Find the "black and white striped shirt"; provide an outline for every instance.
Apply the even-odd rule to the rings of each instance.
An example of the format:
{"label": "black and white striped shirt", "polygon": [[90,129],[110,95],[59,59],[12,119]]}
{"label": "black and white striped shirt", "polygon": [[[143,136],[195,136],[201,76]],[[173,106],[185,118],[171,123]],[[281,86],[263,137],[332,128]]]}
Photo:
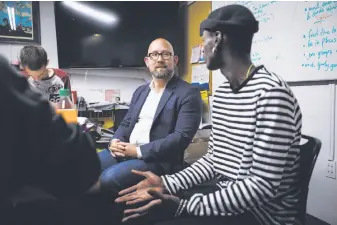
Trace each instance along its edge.
{"label": "black and white striped shirt", "polygon": [[213,98],[212,121],[212,131],[209,142],[208,153],[190,167],[176,174],[163,176],[164,184],[172,195],[181,190],[185,190],[214,178],[218,178],[220,190],[206,195],[200,194],[195,194],[188,200],[182,200],[181,206],[185,206],[189,214],[199,216],[223,216],[238,215],[250,210],[262,224],[294,224],[300,192],[298,187],[299,177],[299,145],[301,137],[302,116],[297,100],[287,84],[275,74],[269,72],[261,65],[252,74],[238,89],[233,91],[228,81],[221,85],[216,91]]}

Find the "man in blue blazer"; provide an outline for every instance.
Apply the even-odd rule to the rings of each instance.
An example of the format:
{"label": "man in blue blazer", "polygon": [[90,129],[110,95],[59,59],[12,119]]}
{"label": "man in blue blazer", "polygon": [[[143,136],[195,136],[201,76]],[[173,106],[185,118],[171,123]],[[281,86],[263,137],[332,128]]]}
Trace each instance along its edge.
{"label": "man in blue blazer", "polygon": [[100,179],[102,189],[117,191],[121,190],[135,184],[141,180],[141,177],[131,173],[132,169],[144,171],[151,171],[157,175],[169,173],[179,170],[183,160],[183,154],[193,138],[199,126],[201,119],[202,104],[199,90],[181,79],[174,74],[174,68],[178,61],[178,57],[174,55],[173,47],[167,40],[161,39],[157,39],[150,44],[147,55],[144,60],[153,78],[150,84],[146,84],[141,86],[134,92],[128,112],[114,135],[113,139],[110,143],[109,149],[99,153],[102,169],[102,173]]}

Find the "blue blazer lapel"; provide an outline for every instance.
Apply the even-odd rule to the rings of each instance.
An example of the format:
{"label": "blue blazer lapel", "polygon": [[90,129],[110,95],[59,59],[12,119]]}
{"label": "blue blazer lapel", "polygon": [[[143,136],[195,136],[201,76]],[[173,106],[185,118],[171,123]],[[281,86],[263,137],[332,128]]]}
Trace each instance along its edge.
{"label": "blue blazer lapel", "polygon": [[164,91],[157,108],[154,118],[153,123],[157,118],[158,116],[161,112],[168,101],[174,92],[175,87],[178,79],[179,78],[175,76],[171,78],[171,79],[167,85]]}
{"label": "blue blazer lapel", "polygon": [[135,103],[132,115],[132,120],[134,121],[138,121],[138,118],[141,110],[150,91],[150,87],[148,87],[143,91],[142,91],[136,103]]}

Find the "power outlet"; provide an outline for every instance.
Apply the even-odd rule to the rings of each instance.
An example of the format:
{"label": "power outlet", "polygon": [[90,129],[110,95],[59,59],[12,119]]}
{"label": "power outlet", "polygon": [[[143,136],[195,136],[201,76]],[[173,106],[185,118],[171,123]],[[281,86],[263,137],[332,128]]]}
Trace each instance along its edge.
{"label": "power outlet", "polygon": [[336,161],[328,161],[327,168],[327,173],[326,177],[334,179],[336,179]]}

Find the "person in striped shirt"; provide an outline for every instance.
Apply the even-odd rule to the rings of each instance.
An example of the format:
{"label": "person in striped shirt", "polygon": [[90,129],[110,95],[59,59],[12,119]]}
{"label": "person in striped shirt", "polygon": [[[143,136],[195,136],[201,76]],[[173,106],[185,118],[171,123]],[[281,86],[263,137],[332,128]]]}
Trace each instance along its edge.
{"label": "person in striped shirt", "polygon": [[[240,5],[228,5],[214,11],[200,24],[200,29],[204,42],[205,59],[208,69],[213,70],[219,69],[228,80],[217,88],[213,97],[212,120],[212,130],[207,154],[189,167],[175,174],[158,177],[149,172],[134,171],[134,173],[147,177],[142,182],[121,192],[121,196],[115,202],[124,202],[128,205],[149,201],[144,205],[125,210],[124,222],[154,212],[163,219],[164,215],[183,218],[176,218],[174,224],[199,224],[203,223],[253,225],[258,224],[267,225],[296,224],[298,209],[300,188],[299,183],[299,145],[301,137],[301,111],[293,92],[282,78],[275,74],[270,72],[263,66],[255,66],[252,62],[250,56],[253,35],[258,31],[258,23],[250,10]],[[203,188],[200,184],[216,179],[216,185],[212,188]],[[189,189],[193,190],[189,197],[182,193]]]}

